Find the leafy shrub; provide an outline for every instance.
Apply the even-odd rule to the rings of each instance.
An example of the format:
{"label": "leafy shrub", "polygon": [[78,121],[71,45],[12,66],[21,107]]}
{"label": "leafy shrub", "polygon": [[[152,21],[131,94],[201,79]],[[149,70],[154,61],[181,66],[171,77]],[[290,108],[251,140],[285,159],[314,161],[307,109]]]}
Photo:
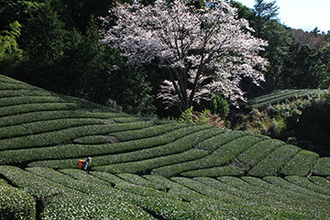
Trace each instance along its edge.
{"label": "leafy shrub", "polygon": [[328,157],[325,157],[321,158],[317,161],[312,170],[313,174],[319,175],[322,176],[330,176],[330,158]]}
{"label": "leafy shrub", "polygon": [[81,194],[72,194],[61,196],[55,197],[50,200],[51,203],[46,207],[41,216],[41,219],[81,219],[152,219],[151,215],[147,213],[141,208],[128,203],[104,196],[89,195],[80,193]]}
{"label": "leafy shrub", "polygon": [[59,110],[52,110],[50,109],[46,111],[24,113],[16,115],[12,115],[6,116],[1,118],[0,124],[0,128],[2,126],[10,126],[23,124],[42,121],[51,120],[74,119],[82,118],[93,119],[109,119],[107,120],[118,117],[123,117],[122,113],[110,113],[93,112],[81,111]]}
{"label": "leafy shrub", "polygon": [[281,173],[285,175],[292,176],[290,175],[305,176],[308,174],[319,157],[319,155],[315,153],[310,151],[302,150],[291,160],[290,160],[282,170]]}
{"label": "leafy shrub", "polygon": [[[97,175],[104,180],[108,180],[109,177],[111,182],[116,181],[120,181],[118,187],[124,190],[133,191],[138,194],[136,194],[131,193],[115,189],[110,190],[111,188],[107,187],[103,187],[96,184],[95,179],[86,174],[84,179],[79,186],[80,190],[87,190],[87,186],[90,193],[103,196],[107,195],[110,199],[115,198],[121,201],[125,201],[141,207],[159,218],[168,219],[215,219],[219,217],[219,212],[210,210],[208,208],[201,205],[194,205],[181,201],[176,198],[175,200],[169,196],[164,197],[164,194],[160,193],[156,196],[145,196],[137,195],[144,193],[145,188],[139,187],[135,185],[131,184],[124,180],[113,175],[105,173],[102,173],[102,175]],[[75,183],[76,187],[79,182],[78,180]],[[91,172],[92,175],[95,175],[95,172]],[[126,185],[128,188],[124,189]],[[121,184],[124,182],[124,185]]]}
{"label": "leafy shrub", "polygon": [[307,214],[311,216],[307,218],[314,218],[319,215],[318,211],[314,210],[326,209],[326,207],[323,207],[319,200],[316,198],[305,194],[301,194],[295,191],[291,191],[295,188],[284,187],[284,185],[288,186],[286,182],[281,178],[275,177],[267,177],[263,180],[259,178],[246,176],[240,178],[252,185],[257,187],[264,192],[267,196],[260,197],[264,200],[269,198],[274,200],[274,202],[270,202],[270,204],[274,204],[275,201],[277,206],[283,206],[287,205],[289,209],[294,209],[298,211],[296,212],[303,213],[302,209],[306,210]]}
{"label": "leafy shrub", "polygon": [[182,113],[179,119],[179,122],[182,123],[186,123],[190,124],[194,123],[193,118],[193,109],[191,108],[189,108],[183,112]]}
{"label": "leafy shrub", "polygon": [[[214,199],[220,202],[218,205],[222,206],[222,210],[228,208],[226,214],[229,214],[233,215],[233,218],[240,216],[240,215],[249,216],[256,219],[262,218],[268,214],[272,216],[282,215],[287,217],[298,216],[300,214],[292,212],[292,208],[287,211],[281,207],[277,206],[276,208],[269,206],[265,206],[265,205],[254,200],[246,200],[243,198],[235,196],[226,191],[222,190],[219,188],[213,187],[203,183],[186,178],[175,177],[170,179],[180,183],[185,186],[197,192]],[[244,182],[237,178],[229,178],[235,180],[244,184]],[[255,210],[255,206],[258,206],[258,211]],[[235,209],[235,211],[230,211],[230,209]],[[240,186],[235,186],[239,189]],[[209,199],[205,201],[210,201]]]}
{"label": "leafy shrub", "polygon": [[237,131],[229,132],[227,130],[223,130],[223,132],[215,136],[204,141],[198,145],[198,148],[212,152],[213,152],[223,145],[235,139],[248,135],[248,133],[244,132]]}
{"label": "leafy shrub", "polygon": [[[276,99],[270,95],[266,95],[263,97],[259,97],[251,101],[253,110],[248,114],[240,114],[239,116],[235,116],[234,125],[235,129],[244,130],[248,130],[254,133],[267,135],[273,138],[280,139],[294,145],[296,145],[304,149],[313,151],[318,153],[322,156],[329,156],[329,154],[327,146],[330,140],[327,132],[328,130],[328,124],[330,124],[330,118],[328,113],[330,108],[330,94],[329,90],[294,90],[290,96],[290,90],[284,90],[273,92],[278,95]],[[258,112],[258,114],[252,114],[252,112]],[[258,103],[255,106],[252,102]]]}
{"label": "leafy shrub", "polygon": [[246,165],[252,168],[253,167],[258,163],[265,158],[273,151],[283,145],[285,145],[285,142],[279,140],[273,139],[267,139],[257,143],[237,157],[237,160]]}
{"label": "leafy shrub", "polygon": [[167,124],[152,126],[142,129],[136,130],[132,130],[111,134],[115,136],[122,141],[126,141],[145,138],[161,135],[178,129],[188,127],[192,125],[188,125],[179,123],[169,123],[171,124]]}
{"label": "leafy shrub", "polygon": [[301,149],[295,146],[289,145],[284,145],[273,152],[266,158],[259,163],[255,166],[252,169],[249,173],[249,175],[262,177],[267,176],[275,176],[279,174],[280,173],[280,169],[285,166],[285,164],[295,156]]}
{"label": "leafy shrub", "polygon": [[44,178],[38,176],[29,172],[23,170],[17,167],[11,166],[0,166],[0,174],[6,177],[10,182],[14,184],[20,188],[22,188],[31,195],[38,198],[43,198],[60,194],[63,194],[67,192],[70,192],[70,189],[63,186],[59,184],[57,184]]}
{"label": "leafy shrub", "polygon": [[318,185],[328,190],[330,190],[330,180],[323,177],[317,176],[312,176],[308,179],[311,181],[316,185]]}
{"label": "leafy shrub", "polygon": [[194,112],[192,108],[190,108],[181,114],[181,115],[179,119],[179,123],[197,124],[201,125],[205,125],[207,124],[213,127],[220,128],[225,128],[225,123],[221,118],[220,116],[216,114],[212,114],[209,109],[205,109],[201,112],[195,111]]}
{"label": "leafy shrub", "polygon": [[[155,156],[155,158],[139,160],[140,161],[133,161],[141,158],[133,157],[133,153],[131,158],[132,162],[121,163],[109,165],[102,166],[93,168],[95,170],[106,171],[112,173],[123,173],[123,172],[139,174],[143,173],[144,174],[149,173],[151,169],[156,169],[163,166],[167,166],[173,164],[196,160],[205,156],[209,154],[203,150],[193,149],[181,153],[173,154],[165,156],[149,155],[142,150],[144,157],[148,156],[150,157]],[[165,148],[163,147],[161,148],[153,149],[156,154],[164,153],[160,150]]]}
{"label": "leafy shrub", "polygon": [[212,100],[211,99],[211,104],[210,108],[211,112],[215,114],[219,114],[221,118],[225,119],[228,115],[230,111],[230,109],[227,101],[221,97],[215,94],[214,95],[214,96]]}
{"label": "leafy shrub", "polygon": [[36,103],[34,104],[24,104],[16,106],[17,105],[12,106],[2,107],[0,107],[0,115],[1,117],[5,116],[9,116],[11,115],[27,113],[31,112],[59,110],[71,110],[78,109],[77,105],[73,103]]}
{"label": "leafy shrub", "polygon": [[236,166],[226,166],[222,167],[216,167],[205,169],[199,169],[191,171],[189,171],[181,173],[182,176],[187,177],[210,177],[229,176],[241,176],[245,174],[244,170],[243,169]]}
{"label": "leafy shrub", "polygon": [[[43,166],[55,168],[76,168],[78,159],[83,156],[106,155],[94,157],[93,166],[100,166],[109,164],[109,161],[115,163],[131,161],[133,157],[149,158],[148,154],[145,155],[140,153],[139,150],[151,148],[160,145],[169,144],[175,151],[175,146],[172,142],[179,138],[184,137],[192,133],[206,129],[211,131],[211,128],[207,126],[194,126],[192,127],[186,127],[166,133],[166,134],[149,138],[104,145],[66,145],[53,147],[14,151],[6,151],[6,158],[0,158],[0,164],[3,163],[9,164],[10,163],[26,161],[40,160],[40,158],[46,159],[54,159],[75,158],[77,159],[59,160],[53,160],[51,161],[47,160],[37,161],[30,164],[30,166]],[[220,132],[216,129],[212,132],[204,132],[214,136],[214,132]],[[184,143],[188,141],[188,137],[182,140],[184,148]],[[0,150],[0,157],[2,152]]]}
{"label": "leafy shrub", "polygon": [[111,143],[112,141],[104,135],[93,135],[91,136],[87,136],[74,139],[73,142],[79,144],[102,144]]}
{"label": "leafy shrub", "polygon": [[246,137],[239,138],[232,141],[223,146],[219,146],[219,149],[215,151],[211,154],[202,158],[182,163],[179,163],[154,169],[151,174],[159,175],[163,175],[166,177],[171,177],[183,172],[188,171],[199,169],[215,167],[220,166],[227,164],[233,159],[241,152],[247,148],[251,145],[259,141],[259,138],[251,136],[244,136]]}
{"label": "leafy shrub", "polygon": [[0,219],[8,220],[25,219],[29,219],[34,220],[36,217],[36,203],[33,197],[24,191],[11,186],[9,184],[5,184],[0,182]]}
{"label": "leafy shrub", "polygon": [[[49,92],[49,95],[46,91],[42,92],[40,90],[34,89],[30,89],[26,88],[28,89],[12,90],[0,90],[0,97],[2,98],[15,97],[19,97],[23,95],[25,96],[23,97],[36,96],[49,96],[50,94]],[[13,102],[12,105],[14,104]]]}
{"label": "leafy shrub", "polygon": [[330,192],[330,191],[318,185],[314,184],[306,178],[305,177],[295,176],[289,176],[285,177],[285,179],[292,183],[296,184],[297,185],[305,188],[311,191],[313,191],[322,195],[324,195],[323,199],[327,200],[328,198],[329,200]]}
{"label": "leafy shrub", "polygon": [[38,95],[40,96],[26,96],[12,97],[0,98],[0,107],[11,106],[15,105],[16,106],[23,105],[21,104],[48,103],[66,103],[67,101],[59,97],[53,96],[42,96]]}
{"label": "leafy shrub", "polygon": [[243,200],[243,199],[240,198],[225,192],[206,185],[202,183],[188,178],[180,177],[172,177],[171,180],[181,184],[182,185],[189,188],[210,198],[211,198],[227,203],[237,204],[238,206],[242,204]]}
{"label": "leafy shrub", "polygon": [[77,138],[89,135],[95,135],[106,134],[119,131],[137,129],[147,127],[152,125],[154,123],[150,122],[141,121],[143,122],[138,122],[118,124],[114,124],[106,125],[108,124],[92,125],[88,125],[69,128],[61,130],[32,135],[19,137],[8,139],[0,140],[0,150],[13,149],[26,148],[47,146],[59,144],[68,142],[72,141]]}
{"label": "leafy shrub", "polygon": [[31,89],[42,90],[35,87],[28,84],[17,81],[16,82],[8,80],[10,79],[8,77],[5,81],[7,82],[1,82],[1,85],[0,90],[22,90]]}
{"label": "leafy shrub", "polygon": [[[298,99],[298,98],[302,99],[317,94],[319,91],[315,89],[302,89],[298,90],[276,90],[271,93],[249,100],[249,104],[253,106],[255,108],[260,108],[268,106],[270,104],[276,104],[287,101],[285,100],[294,99]],[[323,92],[325,91],[320,91]]]}
{"label": "leafy shrub", "polygon": [[182,187],[182,185],[175,182],[163,176],[159,175],[143,175],[143,177],[150,181],[155,182],[155,183],[165,187],[168,189],[173,188],[178,188]]}
{"label": "leafy shrub", "polygon": [[121,173],[123,174],[118,174],[119,177],[135,184],[141,186],[149,187],[154,189],[162,191],[166,191],[166,187],[163,186],[148,180],[138,175],[127,173]]}
{"label": "leafy shrub", "polygon": [[7,138],[11,138],[21,136],[30,135],[47,132],[56,131],[73,127],[75,127],[87,125],[104,124],[103,120],[97,119],[63,119],[59,120],[54,120],[42,121],[30,123],[7,127],[0,127],[0,138],[2,139]]}
{"label": "leafy shrub", "polygon": [[317,207],[317,209],[322,210],[327,215],[329,215],[330,205],[326,202],[329,198],[328,196],[319,194],[300,186],[294,183],[292,183],[287,180],[283,178],[277,177],[269,177],[271,176],[263,178],[270,183],[283,189],[286,193],[290,197],[299,199],[304,203],[314,209]]}

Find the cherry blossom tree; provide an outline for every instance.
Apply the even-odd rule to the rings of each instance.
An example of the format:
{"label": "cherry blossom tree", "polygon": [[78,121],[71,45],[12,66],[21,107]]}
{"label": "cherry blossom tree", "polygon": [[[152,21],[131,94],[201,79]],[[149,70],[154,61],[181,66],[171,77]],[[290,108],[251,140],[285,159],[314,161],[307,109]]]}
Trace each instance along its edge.
{"label": "cherry blossom tree", "polygon": [[[139,65],[157,61],[159,67],[167,70],[168,75],[160,89],[158,96],[167,106],[179,105],[183,111],[193,106],[194,101],[198,103],[202,100],[210,100],[213,94],[219,94],[237,104],[237,100],[245,100],[244,94],[240,87],[240,81],[245,77],[249,77],[257,85],[264,80],[263,72],[268,62],[257,54],[267,46],[267,42],[253,37],[247,19],[236,19],[237,15],[236,10],[224,1],[219,1],[217,7],[201,9],[189,6],[182,1],[175,0],[170,3],[163,1],[156,1],[154,5],[145,6],[141,4],[119,4],[109,11],[111,15],[102,18],[104,25],[103,31],[104,37],[102,42],[119,49],[127,56],[129,65]],[[113,24],[115,16],[115,26]]]}

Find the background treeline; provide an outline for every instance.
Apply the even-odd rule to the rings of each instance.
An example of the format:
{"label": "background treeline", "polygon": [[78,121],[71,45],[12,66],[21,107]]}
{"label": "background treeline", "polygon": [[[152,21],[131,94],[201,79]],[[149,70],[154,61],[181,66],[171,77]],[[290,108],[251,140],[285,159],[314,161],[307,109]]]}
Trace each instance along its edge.
{"label": "background treeline", "polygon": [[[152,65],[133,69],[125,66],[125,58],[120,56],[119,52],[110,49],[99,43],[101,37],[99,31],[101,24],[97,17],[107,15],[108,9],[114,5],[114,0],[47,0],[31,1],[1,0],[0,5],[0,65],[1,73],[43,88],[63,94],[84,98],[98,103],[105,104],[115,108],[119,108],[129,113],[146,115],[155,114],[161,117],[174,116],[179,116],[180,112],[176,109],[164,110],[160,101],[156,99],[158,88],[165,74]],[[247,79],[243,85],[249,98],[277,89],[328,88],[330,84],[330,48],[329,44],[330,33],[321,33],[317,28],[309,33],[301,30],[294,30],[281,24],[276,17],[280,9],[276,6],[276,2],[268,3],[262,0],[257,0],[254,9],[250,9],[235,1],[231,1],[233,5],[239,9],[239,16],[247,19],[255,30],[254,36],[268,40],[269,45],[261,55],[271,61],[266,74],[267,81],[260,87],[253,87]],[[195,1],[196,7],[203,7],[203,1]],[[205,103],[198,108],[206,107],[211,108],[210,103]],[[144,1],[145,5],[153,2]]]}

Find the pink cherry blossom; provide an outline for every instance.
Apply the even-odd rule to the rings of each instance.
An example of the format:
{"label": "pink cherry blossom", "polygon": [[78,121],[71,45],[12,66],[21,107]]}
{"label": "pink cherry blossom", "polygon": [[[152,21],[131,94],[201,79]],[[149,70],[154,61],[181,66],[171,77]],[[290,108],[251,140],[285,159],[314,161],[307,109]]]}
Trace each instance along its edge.
{"label": "pink cherry blossom", "polygon": [[[158,60],[158,66],[167,70],[168,78],[161,87],[158,95],[168,106],[179,105],[183,111],[192,106],[194,102],[198,103],[202,100],[210,100],[213,94],[220,94],[232,101],[236,105],[238,100],[245,100],[243,92],[240,87],[241,80],[245,77],[252,78],[252,82],[257,85],[264,80],[263,72],[268,62],[257,54],[267,46],[267,41],[253,37],[247,19],[237,19],[236,9],[224,1],[219,1],[218,7],[210,9],[197,9],[192,6],[188,6],[182,1],[167,2],[158,0],[154,5],[143,6],[142,4],[119,4],[109,11],[110,16],[101,18],[105,24],[102,31],[104,38],[102,42],[112,47],[120,49],[124,55],[128,57],[128,65],[139,65],[149,63],[154,60]],[[109,27],[114,15],[116,17],[115,25]]]}

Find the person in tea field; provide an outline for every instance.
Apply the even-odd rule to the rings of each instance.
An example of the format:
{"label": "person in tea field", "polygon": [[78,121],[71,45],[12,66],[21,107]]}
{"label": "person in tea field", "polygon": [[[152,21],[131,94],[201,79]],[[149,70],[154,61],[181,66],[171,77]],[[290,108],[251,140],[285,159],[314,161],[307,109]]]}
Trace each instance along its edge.
{"label": "person in tea field", "polygon": [[88,157],[85,161],[79,160],[79,163],[78,168],[82,170],[83,170],[87,171],[85,172],[88,173],[88,168],[87,170],[88,166],[88,163],[92,162],[91,161],[91,157]]}

